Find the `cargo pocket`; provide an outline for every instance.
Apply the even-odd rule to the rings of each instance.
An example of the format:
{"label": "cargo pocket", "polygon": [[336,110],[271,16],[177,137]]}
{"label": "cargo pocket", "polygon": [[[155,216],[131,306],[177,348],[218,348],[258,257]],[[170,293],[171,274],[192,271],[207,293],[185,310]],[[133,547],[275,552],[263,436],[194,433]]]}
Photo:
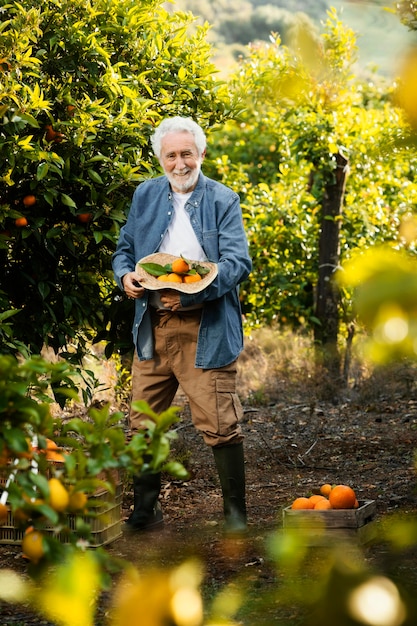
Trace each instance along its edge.
{"label": "cargo pocket", "polygon": [[219,373],[216,379],[216,397],[218,425],[218,431],[221,436],[230,436],[231,434],[240,432],[239,422],[243,415],[243,409],[239,398],[236,392],[236,384],[234,374],[229,375],[225,373]]}

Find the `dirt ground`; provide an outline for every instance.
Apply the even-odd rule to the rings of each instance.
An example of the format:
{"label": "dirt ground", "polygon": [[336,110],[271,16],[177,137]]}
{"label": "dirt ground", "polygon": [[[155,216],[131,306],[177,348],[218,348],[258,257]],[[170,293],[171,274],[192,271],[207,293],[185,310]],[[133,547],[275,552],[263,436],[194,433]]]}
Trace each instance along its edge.
{"label": "dirt ground", "polygon": [[[222,501],[212,455],[192,426],[186,403],[177,428],[178,438],[174,445],[174,455],[187,466],[191,476],[186,482],[172,481],[168,475],[164,477],[161,499],[165,522],[164,529],[157,533],[121,538],[108,547],[110,554],[125,559],[142,569],[149,565],[168,566],[179,564],[191,556],[199,558],[204,565],[203,595],[209,599],[227,584],[241,576],[251,581],[255,594],[270,593],[277,583],[277,572],[267,552],[268,537],[282,529],[282,511],[296,496],[307,495],[326,482],[350,484],[355,490],[359,500],[375,500],[377,509],[375,522],[396,511],[414,513],[417,509],[415,454],[417,447],[417,399],[412,390],[404,386],[393,390],[387,387],[359,399],[352,393],[335,403],[313,399],[306,394],[298,393],[291,397],[282,393],[258,406],[252,401],[244,404],[243,430],[245,435],[245,443],[249,532],[246,538],[237,542],[225,540],[222,531]],[[42,626],[49,623],[23,608],[2,603],[0,607],[0,626],[19,624]],[[26,567],[18,547],[2,545],[0,549],[0,567],[24,572]],[[255,624],[296,624],[299,617],[296,610],[287,615],[282,606],[276,615],[265,612],[264,622],[258,618]],[[377,563],[381,555],[379,547],[367,546],[366,559]],[[127,483],[123,504],[123,512],[126,516],[132,501],[132,493]],[[105,623],[107,608],[104,598],[97,624]],[[236,623],[247,625],[255,623],[249,616]],[[414,570],[416,555],[411,555]]]}

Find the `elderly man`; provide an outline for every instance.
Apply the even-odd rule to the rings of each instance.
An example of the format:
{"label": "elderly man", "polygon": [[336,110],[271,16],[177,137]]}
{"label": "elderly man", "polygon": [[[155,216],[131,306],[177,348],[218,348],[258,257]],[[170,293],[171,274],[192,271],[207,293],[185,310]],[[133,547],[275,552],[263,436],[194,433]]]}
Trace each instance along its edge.
{"label": "elderly man", "polygon": [[[200,170],[206,151],[206,137],[200,126],[190,118],[175,117],[165,119],[157,128],[151,139],[153,149],[165,175],[141,183],[135,190],[126,224],[122,227],[113,263],[116,282],[135,303],[133,334],[135,354],[132,370],[132,401],[144,399],[155,412],[160,413],[171,405],[179,385],[188,398],[193,423],[213,452],[222,490],[226,531],[239,532],[247,529],[243,437],[239,421],[242,409],[236,390],[236,361],[243,348],[242,318],[237,286],[249,276],[251,265],[238,195],[222,184],[206,177]],[[145,272],[137,271],[137,261],[152,253],[163,253],[202,262],[207,261],[216,264],[216,276],[204,289],[182,291],[174,284],[161,284],[161,290],[149,290]],[[134,509],[126,524],[131,531],[149,530],[162,525],[163,519],[158,499],[161,485],[160,474],[144,474],[134,477]],[[138,431],[145,416],[131,410],[130,425],[132,432]]]}

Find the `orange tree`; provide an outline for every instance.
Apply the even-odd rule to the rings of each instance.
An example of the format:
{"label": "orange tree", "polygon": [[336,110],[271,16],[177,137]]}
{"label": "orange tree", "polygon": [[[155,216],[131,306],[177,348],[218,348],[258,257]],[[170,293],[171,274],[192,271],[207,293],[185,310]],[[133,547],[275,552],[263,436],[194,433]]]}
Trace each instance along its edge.
{"label": "orange tree", "polygon": [[[352,69],[356,53],[355,34],[340,22],[336,13],[331,11],[322,34],[305,32],[290,46],[282,46],[278,37],[271,37],[271,44],[250,46],[248,55],[231,79],[231,86],[240,96],[245,107],[244,113],[219,133],[211,165],[218,175],[241,194],[254,268],[252,276],[241,291],[248,326],[277,323],[312,329],[317,322],[314,315],[314,294],[318,272],[318,242],[321,219],[321,206],[325,185],[332,181],[335,173],[335,153],[342,151],[350,161],[340,235],[341,259],[349,258],[354,248],[364,248],[378,242],[398,240],[398,224],[414,206],[417,190],[417,159],[412,149],[401,150],[395,140],[405,130],[401,112],[392,103],[393,87],[374,74],[367,80],[356,78]],[[344,313],[350,312],[350,298],[344,298],[341,302]]]}
{"label": "orange tree", "polygon": [[161,116],[177,113],[196,116],[206,128],[230,115],[228,97],[224,86],[214,80],[209,46],[205,39],[206,28],[198,27],[191,36],[186,29],[193,19],[191,14],[168,13],[160,0],[23,0],[19,2],[0,1],[2,23],[0,33],[0,261],[2,269],[0,281],[0,315],[8,321],[0,336],[1,352],[12,352],[26,344],[32,352],[39,352],[44,342],[58,350],[72,341],[81,355],[87,342],[95,336],[110,339],[109,352],[114,348],[112,331],[119,335],[130,325],[130,305],[113,303],[110,259],[121,224],[125,219],[133,189],[142,180],[155,173],[147,139]]}

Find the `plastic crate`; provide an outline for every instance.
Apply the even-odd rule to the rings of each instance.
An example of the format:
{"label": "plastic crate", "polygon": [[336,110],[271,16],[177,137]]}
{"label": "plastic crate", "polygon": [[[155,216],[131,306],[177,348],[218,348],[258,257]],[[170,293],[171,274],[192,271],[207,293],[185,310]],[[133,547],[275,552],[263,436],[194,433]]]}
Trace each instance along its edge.
{"label": "plastic crate", "polygon": [[360,501],[358,509],[320,510],[296,510],[286,507],[283,511],[283,529],[288,531],[297,532],[302,540],[311,545],[323,545],[328,543],[345,539],[350,539],[365,543],[371,541],[375,533],[374,519],[376,514],[376,502],[372,500]]}

